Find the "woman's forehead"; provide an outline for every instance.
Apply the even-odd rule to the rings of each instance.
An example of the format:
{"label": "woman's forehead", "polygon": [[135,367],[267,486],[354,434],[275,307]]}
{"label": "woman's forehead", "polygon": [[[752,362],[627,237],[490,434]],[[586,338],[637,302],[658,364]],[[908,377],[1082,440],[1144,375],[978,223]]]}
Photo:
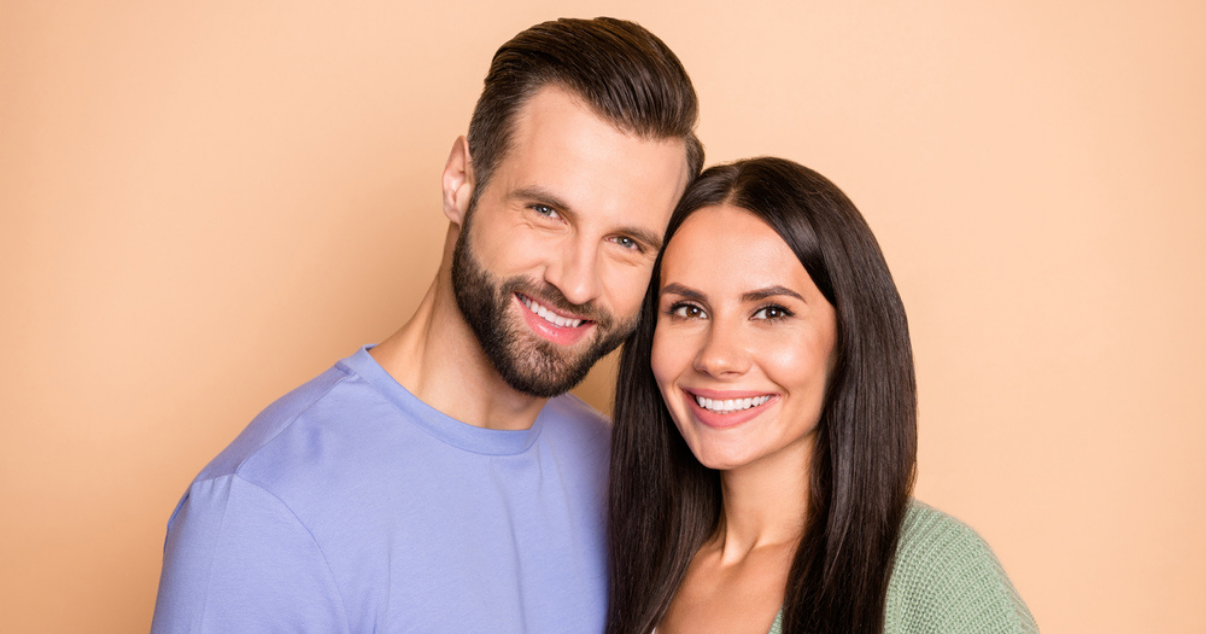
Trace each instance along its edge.
{"label": "woman's forehead", "polygon": [[677,283],[699,288],[708,287],[720,292],[731,290],[743,293],[750,289],[773,285],[796,286],[811,283],[811,279],[794,253],[778,233],[764,221],[749,211],[728,205],[703,207],[686,219],[667,245],[662,264],[660,284]]}

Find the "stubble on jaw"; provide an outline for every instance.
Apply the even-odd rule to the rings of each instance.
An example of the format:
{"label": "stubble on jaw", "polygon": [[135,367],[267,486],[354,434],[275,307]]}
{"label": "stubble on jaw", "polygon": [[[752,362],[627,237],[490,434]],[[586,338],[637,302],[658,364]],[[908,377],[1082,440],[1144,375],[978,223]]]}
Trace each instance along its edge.
{"label": "stubble on jaw", "polygon": [[[459,308],[491,364],[509,386],[519,392],[541,398],[550,398],[567,392],[582,381],[596,362],[624,342],[635,328],[637,316],[622,322],[591,304],[577,305],[570,303],[559,290],[550,285],[538,285],[520,275],[500,282],[481,265],[469,243],[470,223],[466,222],[455,246],[451,271],[454,294]],[[547,305],[593,321],[592,343],[579,354],[537,336],[521,322],[509,318],[509,309],[517,292]]]}

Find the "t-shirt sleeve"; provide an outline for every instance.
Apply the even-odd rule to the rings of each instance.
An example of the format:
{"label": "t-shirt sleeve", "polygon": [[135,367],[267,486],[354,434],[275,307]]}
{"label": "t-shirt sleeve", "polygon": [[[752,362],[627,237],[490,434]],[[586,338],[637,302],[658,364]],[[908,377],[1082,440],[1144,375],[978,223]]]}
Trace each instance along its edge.
{"label": "t-shirt sleeve", "polygon": [[310,532],[280,499],[235,474],[194,483],[169,522],[158,596],[153,617],[152,634],[186,633],[348,632],[346,612],[324,555]]}
{"label": "t-shirt sleeve", "polygon": [[988,544],[968,526],[936,510],[925,507],[913,510],[906,521],[889,590],[885,632],[897,632],[981,634],[1037,634],[1038,629],[1033,617],[1014,587]]}

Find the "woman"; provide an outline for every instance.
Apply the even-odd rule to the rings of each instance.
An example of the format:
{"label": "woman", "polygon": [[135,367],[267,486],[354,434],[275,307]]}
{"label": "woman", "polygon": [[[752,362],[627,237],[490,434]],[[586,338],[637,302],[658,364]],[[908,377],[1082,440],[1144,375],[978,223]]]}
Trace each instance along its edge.
{"label": "woman", "polygon": [[674,634],[682,631],[820,633],[1038,631],[988,547],[965,525],[910,499],[916,459],[916,397],[912,356],[903,306],[874,236],[854,206],[837,187],[815,172],[783,159],[761,158],[710,168],[689,188],[670,221],[666,246],[655,267],[639,327],[622,355],[616,396],[610,495],[611,587],[609,634]]}

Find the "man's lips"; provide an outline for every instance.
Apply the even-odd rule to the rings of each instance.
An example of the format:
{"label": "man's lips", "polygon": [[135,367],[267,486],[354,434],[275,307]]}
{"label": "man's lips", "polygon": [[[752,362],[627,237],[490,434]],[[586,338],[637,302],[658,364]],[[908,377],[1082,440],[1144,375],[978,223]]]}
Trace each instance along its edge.
{"label": "man's lips", "polygon": [[551,323],[559,327],[578,327],[582,322],[589,321],[579,316],[556,310],[537,300],[529,296],[522,293],[516,293],[516,295],[524,305],[530,310]]}
{"label": "man's lips", "polygon": [[543,338],[559,345],[572,345],[578,341],[594,326],[595,322],[575,315],[567,315],[554,310],[534,299],[521,293],[515,293],[514,296],[524,318],[530,329]]}

